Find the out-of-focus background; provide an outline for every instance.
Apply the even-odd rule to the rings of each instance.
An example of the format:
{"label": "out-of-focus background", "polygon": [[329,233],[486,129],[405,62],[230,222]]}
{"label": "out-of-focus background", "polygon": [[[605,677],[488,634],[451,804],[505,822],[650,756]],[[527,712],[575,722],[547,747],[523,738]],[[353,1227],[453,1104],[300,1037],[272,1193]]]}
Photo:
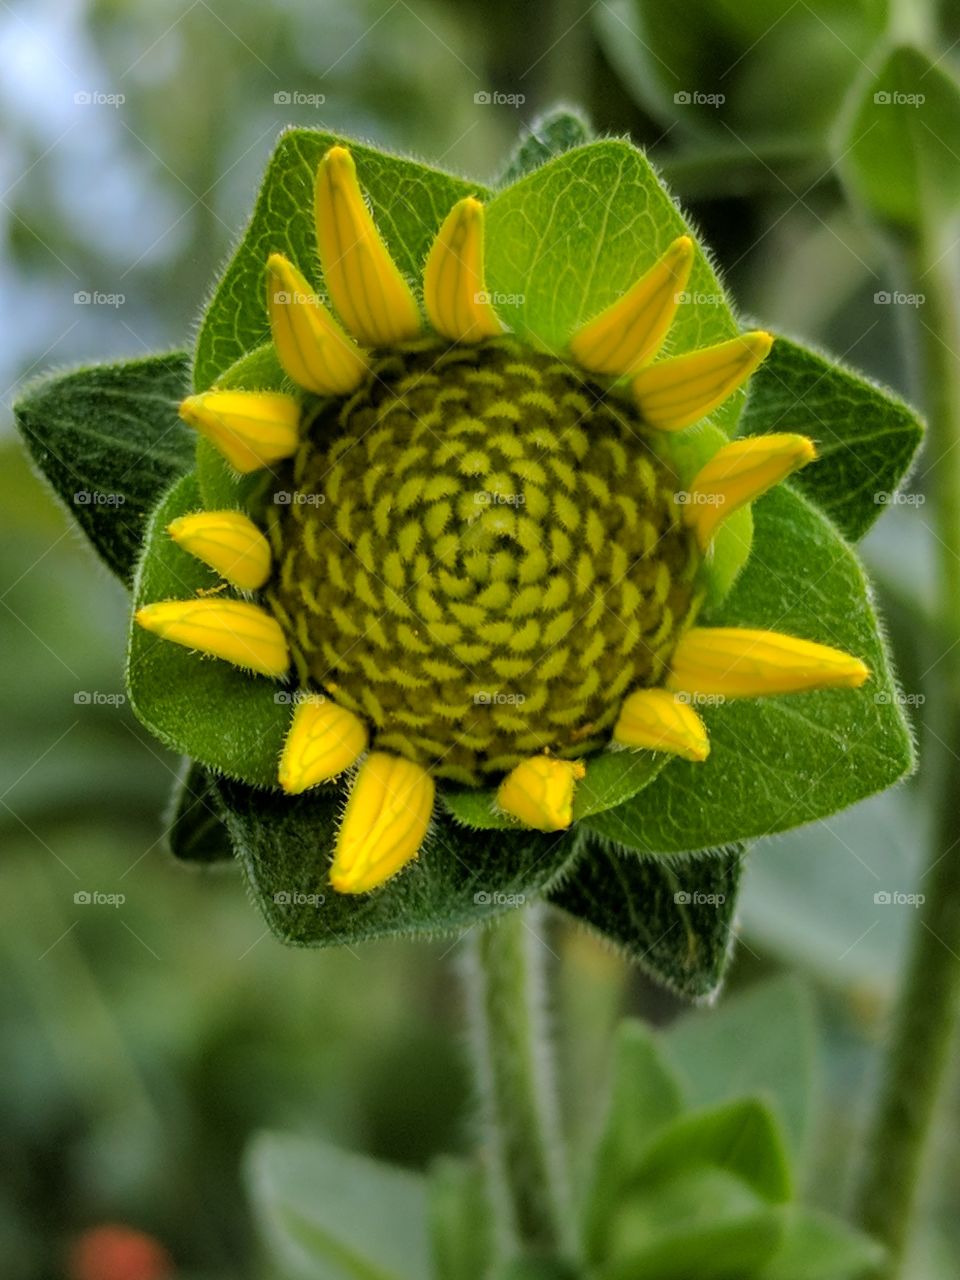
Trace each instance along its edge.
{"label": "out-of-focus background", "polygon": [[[871,34],[849,4],[772,0],[762,37],[750,46],[736,26],[737,5],[711,0],[682,13],[705,27],[697,59],[670,50],[671,3],[661,4],[663,30],[640,39],[628,3],[375,0],[6,0],[0,3],[0,371],[5,403],[0,432],[0,696],[4,729],[0,742],[0,1019],[0,1272],[18,1280],[63,1280],[71,1241],[102,1222],[130,1224],[155,1236],[193,1280],[245,1280],[263,1275],[236,1166],[249,1133],[265,1125],[315,1133],[414,1167],[470,1141],[464,1103],[469,1089],[452,943],[379,945],[336,953],[287,951],[271,938],[233,870],[177,866],[164,848],[162,815],[177,763],[139,728],[123,699],[124,595],[28,469],[13,439],[9,407],[23,381],[50,366],[180,345],[250,208],[259,175],[283,124],[323,125],[489,180],[539,112],[559,99],[583,104],[600,131],[629,132],[650,151],[711,242],[745,314],[823,345],[910,396],[909,313],[883,248],[843,206],[828,144],[843,84],[859,72]],[[808,1171],[813,1201],[836,1207],[856,1154],[853,1142],[912,908],[882,897],[919,891],[914,870],[923,835],[923,790],[912,783],[823,825],[758,845],[751,856],[732,988],[784,967],[806,974],[816,991],[822,1026],[819,1142]],[[552,936],[559,969],[566,1111],[574,1132],[589,1125],[602,1084],[610,1029],[622,1009],[667,1021],[677,1006],[589,939],[559,924]],[[916,637],[933,591],[922,463],[911,490],[865,544],[913,716],[921,717],[924,656]],[[956,1124],[945,1130],[924,1198],[924,1225],[911,1275],[921,1280],[956,1277],[960,1177]],[[960,22],[946,12],[938,35],[946,58]],[[92,892],[123,897],[113,906],[82,902]]]}

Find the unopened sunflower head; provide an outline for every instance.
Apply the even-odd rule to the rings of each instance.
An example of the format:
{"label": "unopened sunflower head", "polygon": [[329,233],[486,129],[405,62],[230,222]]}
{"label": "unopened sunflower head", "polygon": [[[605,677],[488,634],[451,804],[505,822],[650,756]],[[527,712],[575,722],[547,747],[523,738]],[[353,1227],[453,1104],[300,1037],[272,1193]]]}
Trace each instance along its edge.
{"label": "unopened sunflower head", "polygon": [[298,690],[278,770],[278,786],[294,795],[350,772],[350,788],[329,877],[335,890],[354,894],[376,888],[414,858],[428,833],[436,778],[495,788],[501,810],[529,827],[554,831],[570,825],[584,758],[607,749],[645,749],[703,762],[709,753],[708,733],[695,707],[698,696],[747,697],[862,684],[869,672],[859,659],[823,645],[767,631],[697,626],[698,610],[724,591],[749,553],[749,503],[817,455],[803,435],[771,434],[728,442],[701,421],[745,383],[770,350],[771,336],[758,331],[679,356],[660,356],[696,253],[683,235],[611,306],[570,336],[565,351],[540,349],[506,331],[484,285],[484,207],[468,197],[449,210],[423,266],[423,307],[389,255],[364,201],[351,153],[338,145],[324,155],[315,182],[317,241],[328,303],[313,290],[299,265],[273,253],[265,264],[267,307],[277,357],[297,393],[214,388],[184,400],[181,413],[239,473],[272,472],[276,501],[254,509],[197,511],[171,523],[169,536],[216,571],[236,593],[146,604],[136,615],[141,627],[275,681],[295,679]]}

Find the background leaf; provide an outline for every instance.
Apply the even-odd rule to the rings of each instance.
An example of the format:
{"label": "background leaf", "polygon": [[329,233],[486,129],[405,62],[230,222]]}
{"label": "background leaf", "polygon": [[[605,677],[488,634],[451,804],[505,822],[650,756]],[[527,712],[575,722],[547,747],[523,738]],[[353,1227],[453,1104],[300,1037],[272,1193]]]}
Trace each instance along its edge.
{"label": "background leaf", "polygon": [[860,1275],[879,1256],[875,1245],[842,1223],[788,1201],[792,1182],[784,1136],[798,1156],[814,1114],[811,1084],[814,1033],[811,1001],[801,984],[787,976],[758,983],[714,1008],[687,1015],[660,1032],[629,1019],[620,1026],[614,1057],[614,1077],[606,1119],[594,1151],[592,1175],[584,1196],[584,1252],[599,1276],[609,1280],[715,1277],[725,1280],[839,1280]]}
{"label": "background leaf", "polygon": [[595,1270],[599,1280],[729,1280],[750,1280],[778,1249],[783,1237],[783,1211],[769,1207],[742,1180],[716,1169],[693,1167],[649,1189],[636,1188],[632,1196],[617,1206],[611,1217],[607,1247],[610,1256]]}
{"label": "background leaf", "polygon": [[701,998],[715,991],[723,975],[732,947],[732,930],[742,865],[742,849],[720,850],[716,855],[666,862],[637,856],[634,851],[591,839],[571,878],[556,886],[549,895],[552,903],[624,951],[627,957],[661,982],[687,997]]}
{"label": "background leaf", "polygon": [[284,942],[315,946],[342,946],[383,936],[444,934],[485,921],[539,894],[562,874],[577,850],[577,831],[548,834],[527,830],[491,835],[462,827],[438,808],[427,840],[417,860],[381,888],[366,895],[345,895],[334,892],[326,881],[343,800],[338,788],[324,787],[299,797],[257,792],[248,787],[222,779],[216,784],[220,805],[252,893],[273,932]]}
{"label": "background leaf", "polygon": [[[870,47],[882,31],[887,7],[883,0],[769,0],[700,0],[694,21],[679,21],[674,9],[655,0],[607,0],[592,11],[596,28],[607,56],[637,100],[659,119],[692,133],[726,141],[746,139],[754,147],[788,139],[812,146],[820,142],[842,99],[845,86],[856,76]],[[796,49],[803,48],[805,75],[796,76]]]}
{"label": "background leaf", "polygon": [[579,1280],[579,1276],[573,1265],[567,1262],[535,1258],[527,1258],[508,1261],[493,1273],[494,1280]]}
{"label": "background leaf", "polygon": [[646,1150],[637,1173],[638,1179],[653,1180],[699,1165],[714,1167],[739,1177],[762,1198],[772,1204],[785,1203],[791,1195],[791,1179],[787,1156],[775,1117],[765,1104],[752,1097],[706,1109],[688,1112],[659,1133]]}
{"label": "background leaf", "polygon": [[782,1247],[760,1273],[757,1280],[863,1280],[863,1276],[872,1275],[884,1259],[884,1250],[876,1243],[839,1220],[811,1210],[797,1209],[789,1217]]}
{"label": "background leaf", "polygon": [[663,1127],[682,1113],[682,1095],[680,1079],[663,1054],[660,1039],[649,1027],[637,1020],[626,1020],[618,1027],[612,1084],[605,1123],[595,1148],[590,1180],[584,1196],[583,1223],[584,1248],[588,1258],[597,1259],[604,1254],[606,1229],[613,1206],[633,1180],[640,1153]]}
{"label": "background leaf", "polygon": [[955,213],[960,202],[960,163],[955,142],[960,134],[960,88],[944,62],[935,66],[923,52],[908,46],[894,47],[876,74],[861,79],[855,89],[836,143],[841,173],[854,196],[876,217],[909,228]]}
{"label": "background leaf", "polygon": [[828,357],[779,335],[770,353],[751,380],[749,398],[740,423],[740,434],[749,435],[781,431],[800,432],[816,440],[819,460],[796,473],[790,481],[817,504],[849,539],[858,541],[884,511],[908,470],[923,439],[923,425],[917,414],[898,397]]}
{"label": "background leaf", "polygon": [[[146,631],[131,620],[127,677],[131,703],[139,719],[166,745],[203,765],[266,788],[276,784],[276,768],[291,713],[290,697],[277,682],[242,671],[224,661],[207,658]],[[135,583],[135,607],[160,600],[192,598],[197,591],[214,589],[220,581],[217,574],[177,546],[164,532],[171,519],[202,507],[194,475],[180,480],[159,505],[147,533],[147,547]]]}
{"label": "background leaf", "polygon": [[247,1185],[261,1229],[273,1255],[295,1274],[311,1280],[422,1280],[430,1274],[430,1254],[427,1230],[427,1197],[424,1179],[415,1173],[386,1165],[319,1141],[269,1133],[260,1135],[253,1143],[247,1158]]}
{"label": "background leaf", "polygon": [[198,337],[194,367],[194,384],[197,390],[206,389],[236,361],[270,339],[265,299],[265,262],[272,251],[286,254],[310,280],[320,283],[313,213],[315,173],[324,152],[335,144],[348,145],[356,161],[359,179],[372,207],[380,231],[401,270],[419,290],[419,279],[426,253],[446,213],[462,196],[487,194],[481,183],[469,182],[414,161],[372,149],[342,136],[318,130],[293,129],[282,136],[267,168],[250,223],[207,308]]}
{"label": "background leaf", "polygon": [[196,435],[178,419],[176,406],[186,391],[188,356],[180,351],[141,360],[88,367],[47,377],[27,388],[15,406],[16,419],[32,458],[108,566],[128,587],[131,583],[147,517],[169,484],[192,468]]}
{"label": "background leaf", "polygon": [[684,1016],[660,1035],[661,1052],[681,1081],[685,1098],[694,1107],[708,1106],[748,1095],[761,1098],[777,1116],[791,1145],[795,1159],[803,1155],[814,1106],[815,1019],[812,1002],[806,988],[792,976],[755,984],[746,990],[732,994],[716,1006]]}
{"label": "background leaf", "polygon": [[721,610],[709,622],[774,629],[827,643],[862,657],[874,673],[864,687],[855,691],[831,691],[756,700],[736,700],[702,710],[711,738],[711,755],[703,765],[674,760],[651,785],[623,805],[585,819],[587,825],[621,844],[650,853],[670,853],[711,847],[782,830],[821,818],[891,785],[913,766],[913,752],[862,571],[853,554],[819,513],[799,495],[781,486],[754,505],[755,539],[751,559]]}
{"label": "background leaf", "polygon": [[916,917],[915,895],[922,892],[922,850],[926,847],[930,816],[918,802],[914,787],[901,787],[877,796],[821,824],[790,832],[756,846],[741,898],[743,928],[749,942],[782,961],[801,966],[820,982],[858,991],[877,1000],[892,994],[904,956],[909,930]]}

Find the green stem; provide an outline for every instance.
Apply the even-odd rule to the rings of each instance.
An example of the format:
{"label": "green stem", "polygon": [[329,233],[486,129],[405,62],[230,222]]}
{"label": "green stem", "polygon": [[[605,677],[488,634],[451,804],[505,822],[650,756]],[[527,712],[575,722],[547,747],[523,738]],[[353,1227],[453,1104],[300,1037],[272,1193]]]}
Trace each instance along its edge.
{"label": "green stem", "polygon": [[927,297],[919,312],[921,364],[930,428],[927,456],[931,464],[943,623],[940,650],[929,673],[929,722],[924,754],[924,771],[930,783],[935,820],[929,865],[920,887],[926,898],[915,922],[908,961],[894,1016],[889,1048],[868,1149],[868,1161],[857,1204],[858,1218],[864,1227],[887,1246],[890,1260],[884,1275],[890,1280],[902,1275],[917,1192],[935,1114],[945,1081],[960,1003],[960,838],[957,834],[956,808],[960,787],[960,449],[960,319],[948,256],[933,234],[922,237],[915,260],[916,291]]}
{"label": "green stem", "polygon": [[515,909],[467,936],[468,957],[467,986],[474,1055],[483,1103],[484,1147],[488,1162],[492,1204],[504,1237],[502,1243],[509,1256],[562,1257],[566,1251],[565,1198],[559,1153],[558,1126],[543,997],[543,971],[547,948],[540,938],[540,918],[533,910]]}

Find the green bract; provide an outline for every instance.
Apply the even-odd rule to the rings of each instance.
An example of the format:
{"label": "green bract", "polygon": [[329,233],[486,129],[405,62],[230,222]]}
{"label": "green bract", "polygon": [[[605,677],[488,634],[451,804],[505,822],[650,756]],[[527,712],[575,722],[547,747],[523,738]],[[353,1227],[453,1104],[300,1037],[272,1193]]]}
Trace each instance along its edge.
{"label": "green bract", "polygon": [[[575,827],[559,836],[518,829],[494,807],[492,790],[461,784],[481,780],[476,758],[451,760],[434,823],[416,868],[360,899],[337,895],[325,884],[329,855],[342,807],[342,788],[329,784],[292,799],[275,789],[277,766],[295,691],[132,630],[127,674],[132,705],[145,725],[189,762],[172,811],[170,845],[181,858],[203,862],[236,852],[273,931],[287,942],[331,946],[363,938],[457,930],[538,894],[592,927],[686,995],[703,996],[718,985],[728,953],[745,839],[821,818],[898,780],[912,765],[912,749],[863,575],[847,540],[861,536],[901,481],[921,437],[918,419],[892,395],[794,342],[780,339],[747,396],[736,393],[706,422],[666,446],[661,466],[683,485],[730,435],[802,431],[817,441],[821,459],[798,478],[724,523],[706,563],[700,620],[709,625],[779,627],[797,636],[822,639],[866,660],[874,674],[861,690],[701,707],[714,748],[707,763],[691,764],[650,752],[593,753],[575,796]],[[611,303],[689,227],[640,151],[622,140],[585,142],[581,121],[560,115],[512,158],[507,185],[493,191],[417,163],[351,144],[383,238],[406,276],[419,280],[427,250],[451,205],[468,194],[486,200],[488,286],[506,323],[547,368],[574,329]],[[217,575],[175,545],[164,531],[173,518],[205,506],[271,510],[279,546],[296,549],[291,521],[317,520],[315,511],[284,511],[262,475],[238,479],[215,451],[177,422],[176,404],[189,391],[186,357],[177,355],[80,370],[35,384],[16,407],[32,456],[63,499],[82,489],[124,495],[123,519],[74,506],[94,547],[133,590],[138,605],[217,589]],[[273,351],[263,295],[264,261],[282,251],[309,273],[314,259],[312,192],[316,164],[338,137],[296,129],[284,134],[270,163],[251,222],[204,315],[193,360],[194,388],[290,389]],[[725,340],[738,333],[737,320],[705,253],[700,248],[671,335],[671,356]],[[775,1244],[770,1207],[731,1191],[732,1222],[757,1221]],[[691,1189],[680,1173],[671,1193],[679,1216]],[[350,614],[350,582],[337,598],[317,605]],[[673,1178],[667,1146],[654,1162],[658,1178]],[[616,1230],[629,1241],[639,1228],[626,1217]],[[501,742],[488,745],[491,759],[512,749]]]}

